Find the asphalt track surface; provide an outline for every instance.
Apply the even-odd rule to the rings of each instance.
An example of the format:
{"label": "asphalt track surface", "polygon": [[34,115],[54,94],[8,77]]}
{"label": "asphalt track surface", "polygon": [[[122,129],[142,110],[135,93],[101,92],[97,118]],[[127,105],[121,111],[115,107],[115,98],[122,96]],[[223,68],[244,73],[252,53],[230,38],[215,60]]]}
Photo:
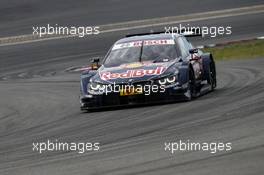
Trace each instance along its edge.
{"label": "asphalt track surface", "polygon": [[[191,102],[185,102],[133,108],[115,109],[91,113],[82,113],[79,109],[79,73],[71,73],[66,70],[70,67],[88,64],[89,58],[103,55],[114,41],[126,33],[109,33],[82,39],[76,38],[64,39],[0,47],[0,174],[6,175],[25,174],[147,174],[199,174],[203,175],[220,174],[240,174],[263,174],[264,148],[264,62],[263,58],[246,60],[217,62],[218,86],[214,92],[201,97]],[[249,38],[263,35],[263,14],[259,14],[203,21],[198,24],[216,25],[225,25],[232,24],[234,35],[227,37],[198,39],[193,41],[197,45]],[[74,152],[48,152],[40,154],[32,151],[32,142],[44,142],[48,139],[53,140],[58,139],[63,142],[100,142],[100,151],[81,154]],[[199,151],[187,152],[176,151],[174,154],[164,151],[164,142],[176,142],[180,139],[184,141],[201,142],[232,142],[232,151],[213,153]],[[110,19],[118,21],[137,18],[132,15],[121,19],[112,17]],[[250,4],[251,1],[244,1],[239,4]],[[1,4],[1,8],[8,7]],[[238,1],[234,6],[239,5]]]}
{"label": "asphalt track surface", "polygon": [[0,37],[25,34],[28,34],[32,33],[32,26],[40,26],[50,24],[58,24],[62,26],[86,26],[107,24],[126,21],[144,19],[170,16],[216,10],[263,4],[263,0],[232,0],[234,1],[224,0],[218,1],[206,0],[198,2],[194,0],[182,0],[178,1],[170,0],[155,0],[157,1],[149,0],[106,0],[102,1],[80,0],[73,1],[69,0],[22,0],[0,0]]}

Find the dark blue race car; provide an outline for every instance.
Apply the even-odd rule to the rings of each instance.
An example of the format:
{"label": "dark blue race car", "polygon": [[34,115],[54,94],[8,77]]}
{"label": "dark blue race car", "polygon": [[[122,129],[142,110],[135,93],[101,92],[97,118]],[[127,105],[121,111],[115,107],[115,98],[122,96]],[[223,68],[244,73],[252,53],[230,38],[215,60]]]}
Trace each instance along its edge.
{"label": "dark blue race car", "polygon": [[162,33],[158,34],[150,34],[130,36],[116,42],[111,48],[100,65],[98,59],[94,59],[91,69],[82,73],[81,78],[81,87],[80,102],[82,111],[104,107],[153,103],[158,103],[163,101],[168,102],[179,100],[184,100],[188,101],[203,94],[214,90],[216,86],[216,72],[215,63],[213,57],[210,53],[204,53],[200,50],[194,47],[188,41],[184,35],[178,34],[167,34]]}

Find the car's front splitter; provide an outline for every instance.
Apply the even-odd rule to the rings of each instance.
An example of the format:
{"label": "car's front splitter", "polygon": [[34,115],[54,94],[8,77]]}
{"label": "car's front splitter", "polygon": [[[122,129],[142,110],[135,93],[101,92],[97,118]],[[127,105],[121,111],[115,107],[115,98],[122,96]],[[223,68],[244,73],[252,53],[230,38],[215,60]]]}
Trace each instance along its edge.
{"label": "car's front splitter", "polygon": [[172,87],[170,88],[166,88],[165,92],[153,93],[148,94],[150,95],[140,94],[134,95],[122,96],[121,97],[119,93],[113,93],[97,95],[91,95],[91,94],[83,96],[80,97],[81,108],[82,110],[86,110],[100,108],[118,106],[123,106],[132,105],[147,104],[163,102],[179,101],[188,99],[187,90],[186,88],[178,87]]}

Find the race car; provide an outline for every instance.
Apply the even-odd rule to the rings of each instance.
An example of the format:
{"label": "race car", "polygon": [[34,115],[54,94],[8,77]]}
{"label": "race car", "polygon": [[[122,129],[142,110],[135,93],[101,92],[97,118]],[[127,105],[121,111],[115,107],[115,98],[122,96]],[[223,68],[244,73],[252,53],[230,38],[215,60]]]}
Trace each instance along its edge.
{"label": "race car", "polygon": [[103,60],[94,59],[91,68],[85,71],[81,75],[81,88],[80,100],[81,110],[88,110],[109,107],[126,105],[145,104],[167,102],[171,102],[181,100],[189,101],[201,95],[214,90],[217,86],[215,62],[211,53],[204,53],[200,50],[192,46],[192,45],[183,34],[150,33],[148,34],[140,34],[130,35],[125,38],[118,40],[110,49]]}

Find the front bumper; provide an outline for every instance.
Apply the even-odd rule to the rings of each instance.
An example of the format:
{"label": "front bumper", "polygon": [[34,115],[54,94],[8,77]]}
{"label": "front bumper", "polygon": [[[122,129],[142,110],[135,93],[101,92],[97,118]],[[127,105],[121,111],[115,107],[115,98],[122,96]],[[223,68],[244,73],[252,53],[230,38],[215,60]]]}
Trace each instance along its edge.
{"label": "front bumper", "polygon": [[98,95],[89,95],[81,96],[80,98],[81,110],[85,110],[103,108],[118,106],[123,106],[151,104],[155,103],[166,102],[179,101],[188,99],[187,94],[187,87],[177,86],[174,87],[166,88],[165,92],[161,93],[162,92],[156,93],[151,93],[148,95],[140,94],[128,96],[122,96],[121,97],[119,93],[113,93]]}

